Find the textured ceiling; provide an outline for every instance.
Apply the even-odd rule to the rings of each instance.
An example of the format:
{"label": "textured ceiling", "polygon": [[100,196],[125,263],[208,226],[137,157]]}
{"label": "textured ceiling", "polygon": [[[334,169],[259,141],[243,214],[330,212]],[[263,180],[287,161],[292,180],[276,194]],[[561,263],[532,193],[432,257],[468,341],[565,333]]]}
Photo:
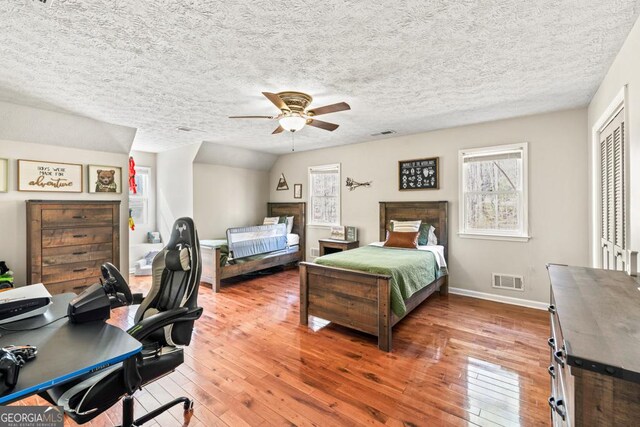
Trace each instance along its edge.
{"label": "textured ceiling", "polygon": [[[261,0],[244,1],[184,0],[54,0],[49,8],[31,0],[0,0],[0,100],[74,113],[112,123],[138,128],[134,149],[158,152],[203,140],[275,153],[291,150],[291,135],[269,135],[278,124],[268,121],[226,119],[227,114],[275,114],[276,110],[259,92],[264,91],[300,90],[315,96],[313,107],[346,100],[353,110],[322,117],[342,125],[335,133],[307,127],[295,135],[296,151],[369,140],[371,134],[391,128],[402,135],[470,123],[587,105],[640,12],[640,0],[501,0],[491,1],[411,0],[387,1],[327,0],[316,2]],[[182,133],[174,129],[181,124],[206,131]]]}

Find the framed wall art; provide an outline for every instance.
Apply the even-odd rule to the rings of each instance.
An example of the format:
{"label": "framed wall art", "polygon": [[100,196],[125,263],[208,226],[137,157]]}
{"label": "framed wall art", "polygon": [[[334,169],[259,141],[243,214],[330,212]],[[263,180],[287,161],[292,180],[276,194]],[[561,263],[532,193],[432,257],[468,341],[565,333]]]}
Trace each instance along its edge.
{"label": "framed wall art", "polygon": [[297,199],[301,199],[302,197],[302,184],[294,184],[294,198]]}
{"label": "framed wall art", "polygon": [[83,165],[78,164],[38,161],[18,159],[18,191],[41,192],[72,192],[79,193],[83,191]]}
{"label": "framed wall art", "polygon": [[8,192],[9,180],[9,175],[8,171],[9,167],[9,160],[4,158],[0,158],[0,192]]}
{"label": "framed wall art", "polygon": [[439,157],[410,160],[399,161],[399,191],[408,190],[439,189]]}
{"label": "framed wall art", "polygon": [[122,192],[122,171],[121,167],[100,165],[88,165],[88,185],[89,193],[116,193],[118,194]]}

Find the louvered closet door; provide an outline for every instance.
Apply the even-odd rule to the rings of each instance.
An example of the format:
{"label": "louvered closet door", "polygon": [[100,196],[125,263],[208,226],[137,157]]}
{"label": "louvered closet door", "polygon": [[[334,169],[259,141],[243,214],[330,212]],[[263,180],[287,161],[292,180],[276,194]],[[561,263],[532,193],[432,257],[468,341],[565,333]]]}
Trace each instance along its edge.
{"label": "louvered closet door", "polygon": [[624,110],[621,110],[603,130],[600,135],[601,177],[601,233],[602,267],[606,269],[625,270],[626,264],[626,232],[625,209],[626,211],[624,172],[625,168],[624,159]]}

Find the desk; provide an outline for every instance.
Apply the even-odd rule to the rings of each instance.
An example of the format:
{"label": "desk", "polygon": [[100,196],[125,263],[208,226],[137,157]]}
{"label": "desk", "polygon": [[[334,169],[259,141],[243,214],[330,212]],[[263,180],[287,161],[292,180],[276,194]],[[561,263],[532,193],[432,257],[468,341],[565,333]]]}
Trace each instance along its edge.
{"label": "desk", "polygon": [[[139,353],[142,347],[141,343],[119,328],[100,321],[81,324],[72,324],[66,318],[32,331],[12,332],[1,330],[0,347],[11,345],[35,345],[39,349],[36,358],[26,363],[21,369],[16,387],[0,397],[0,404],[5,405],[80,377],[90,372],[94,372],[123,361]],[[11,329],[29,328],[44,324],[67,314],[68,303],[75,295],[70,293],[53,296],[53,302],[45,314],[20,321],[2,325]]]}

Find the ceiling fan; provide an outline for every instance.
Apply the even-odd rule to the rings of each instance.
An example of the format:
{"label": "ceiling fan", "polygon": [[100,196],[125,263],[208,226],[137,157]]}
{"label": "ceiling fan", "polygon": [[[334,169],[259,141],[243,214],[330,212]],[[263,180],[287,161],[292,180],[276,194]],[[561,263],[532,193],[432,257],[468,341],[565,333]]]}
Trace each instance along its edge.
{"label": "ceiling fan", "polygon": [[262,92],[262,94],[274,104],[281,111],[280,114],[273,116],[231,116],[228,118],[252,118],[275,119],[279,121],[279,126],[271,134],[278,134],[284,131],[297,132],[306,125],[311,126],[330,131],[337,129],[339,125],[332,123],[315,119],[316,116],[347,110],[350,110],[350,106],[344,102],[329,105],[307,110],[313,99],[310,95],[301,92],[289,91],[276,93]]}

